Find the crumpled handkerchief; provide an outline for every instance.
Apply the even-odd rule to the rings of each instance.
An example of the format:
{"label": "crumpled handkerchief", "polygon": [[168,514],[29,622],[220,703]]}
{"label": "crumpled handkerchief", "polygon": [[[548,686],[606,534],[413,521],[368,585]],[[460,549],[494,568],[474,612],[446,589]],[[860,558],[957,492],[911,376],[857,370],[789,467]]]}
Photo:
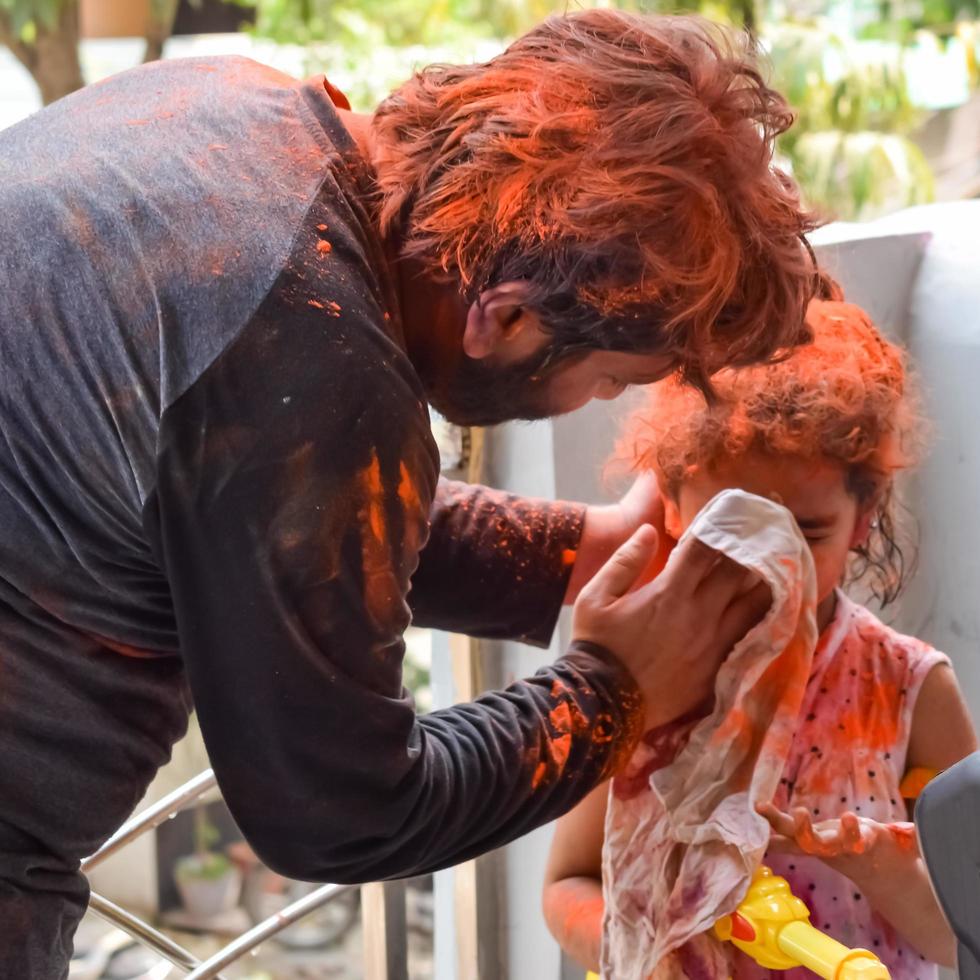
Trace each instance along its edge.
{"label": "crumpled handkerchief", "polygon": [[604,914],[601,975],[607,980],[727,979],[730,975],[725,945],[709,934],[716,920],[736,909],[767,847],[771,828],[755,810],[755,803],[772,799],[785,765],[817,641],[814,567],[809,548],[789,510],[769,500],[734,489],[720,493],[700,512],[686,532],[759,574],[770,586],[774,598],[767,616],[735,646],[717,675],[712,713],[699,720],[682,720],[647,733],[624,772],[612,781],[606,820],[603,865]]}

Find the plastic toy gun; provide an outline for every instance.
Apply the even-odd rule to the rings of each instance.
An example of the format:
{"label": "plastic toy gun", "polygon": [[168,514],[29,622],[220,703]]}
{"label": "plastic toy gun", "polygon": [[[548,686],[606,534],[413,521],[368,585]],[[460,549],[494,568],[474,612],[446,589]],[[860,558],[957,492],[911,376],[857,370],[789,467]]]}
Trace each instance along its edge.
{"label": "plastic toy gun", "polygon": [[827,980],[889,980],[891,974],[873,953],[862,949],[849,949],[812,926],[809,921],[809,911],[804,903],[793,895],[786,880],[764,866],[757,869],[744,899],[734,913],[719,920],[714,927],[715,936],[729,941],[766,969],[788,969],[803,966]]}

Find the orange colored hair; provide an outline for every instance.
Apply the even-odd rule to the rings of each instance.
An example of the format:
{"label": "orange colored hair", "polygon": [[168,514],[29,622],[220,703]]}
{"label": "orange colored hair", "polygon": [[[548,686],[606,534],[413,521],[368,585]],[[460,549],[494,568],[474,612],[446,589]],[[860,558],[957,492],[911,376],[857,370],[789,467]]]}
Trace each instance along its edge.
{"label": "orange colored hair", "polygon": [[814,340],[777,364],[719,371],[711,380],[715,398],[710,402],[676,376],[645,390],[643,405],[628,419],[616,456],[638,470],[655,470],[665,492],[675,498],[686,475],[749,452],[826,459],[844,466],[849,490],[863,506],[876,508],[876,524],[867,543],[857,550],[859,559],[854,578],[870,574],[872,590],[884,604],[896,598],[906,577],[902,551],[896,539],[893,486],[894,474],[917,463],[923,441],[924,424],[903,349],[884,339],[863,310],[846,302],[817,300],[811,304],[807,318]]}
{"label": "orange colored hair", "polygon": [[499,281],[524,280],[530,289],[530,306],[564,350],[601,349],[672,353],[684,375],[700,384],[720,365],[758,363],[807,339],[803,315],[820,277],[804,235],[815,223],[801,207],[794,184],[772,164],[772,140],[791,125],[793,116],[784,99],[763,81],[752,39],[693,16],[644,16],[609,10],[589,10],[548,19],[486,64],[426,67],[382,103],[374,115],[382,230],[435,273],[457,284],[468,303]]}

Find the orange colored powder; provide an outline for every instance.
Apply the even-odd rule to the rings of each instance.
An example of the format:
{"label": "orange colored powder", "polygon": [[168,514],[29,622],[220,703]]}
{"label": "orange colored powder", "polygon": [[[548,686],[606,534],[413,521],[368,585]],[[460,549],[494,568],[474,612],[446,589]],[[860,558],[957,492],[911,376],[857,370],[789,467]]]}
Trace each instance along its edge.
{"label": "orange colored powder", "polygon": [[890,823],[886,825],[886,828],[899,848],[905,851],[913,851],[917,846],[917,841],[914,823],[906,822],[900,823]]}

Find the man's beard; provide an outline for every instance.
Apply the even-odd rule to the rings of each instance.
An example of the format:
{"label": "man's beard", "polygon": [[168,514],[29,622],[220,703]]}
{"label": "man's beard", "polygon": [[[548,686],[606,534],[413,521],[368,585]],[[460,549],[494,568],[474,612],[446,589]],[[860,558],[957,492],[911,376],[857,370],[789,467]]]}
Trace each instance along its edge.
{"label": "man's beard", "polygon": [[556,414],[550,402],[548,381],[555,361],[555,352],[550,344],[526,360],[505,366],[489,366],[483,361],[462,355],[452,374],[435,390],[428,392],[428,399],[434,408],[450,422],[465,426],[488,426],[511,420],[539,420]]}

